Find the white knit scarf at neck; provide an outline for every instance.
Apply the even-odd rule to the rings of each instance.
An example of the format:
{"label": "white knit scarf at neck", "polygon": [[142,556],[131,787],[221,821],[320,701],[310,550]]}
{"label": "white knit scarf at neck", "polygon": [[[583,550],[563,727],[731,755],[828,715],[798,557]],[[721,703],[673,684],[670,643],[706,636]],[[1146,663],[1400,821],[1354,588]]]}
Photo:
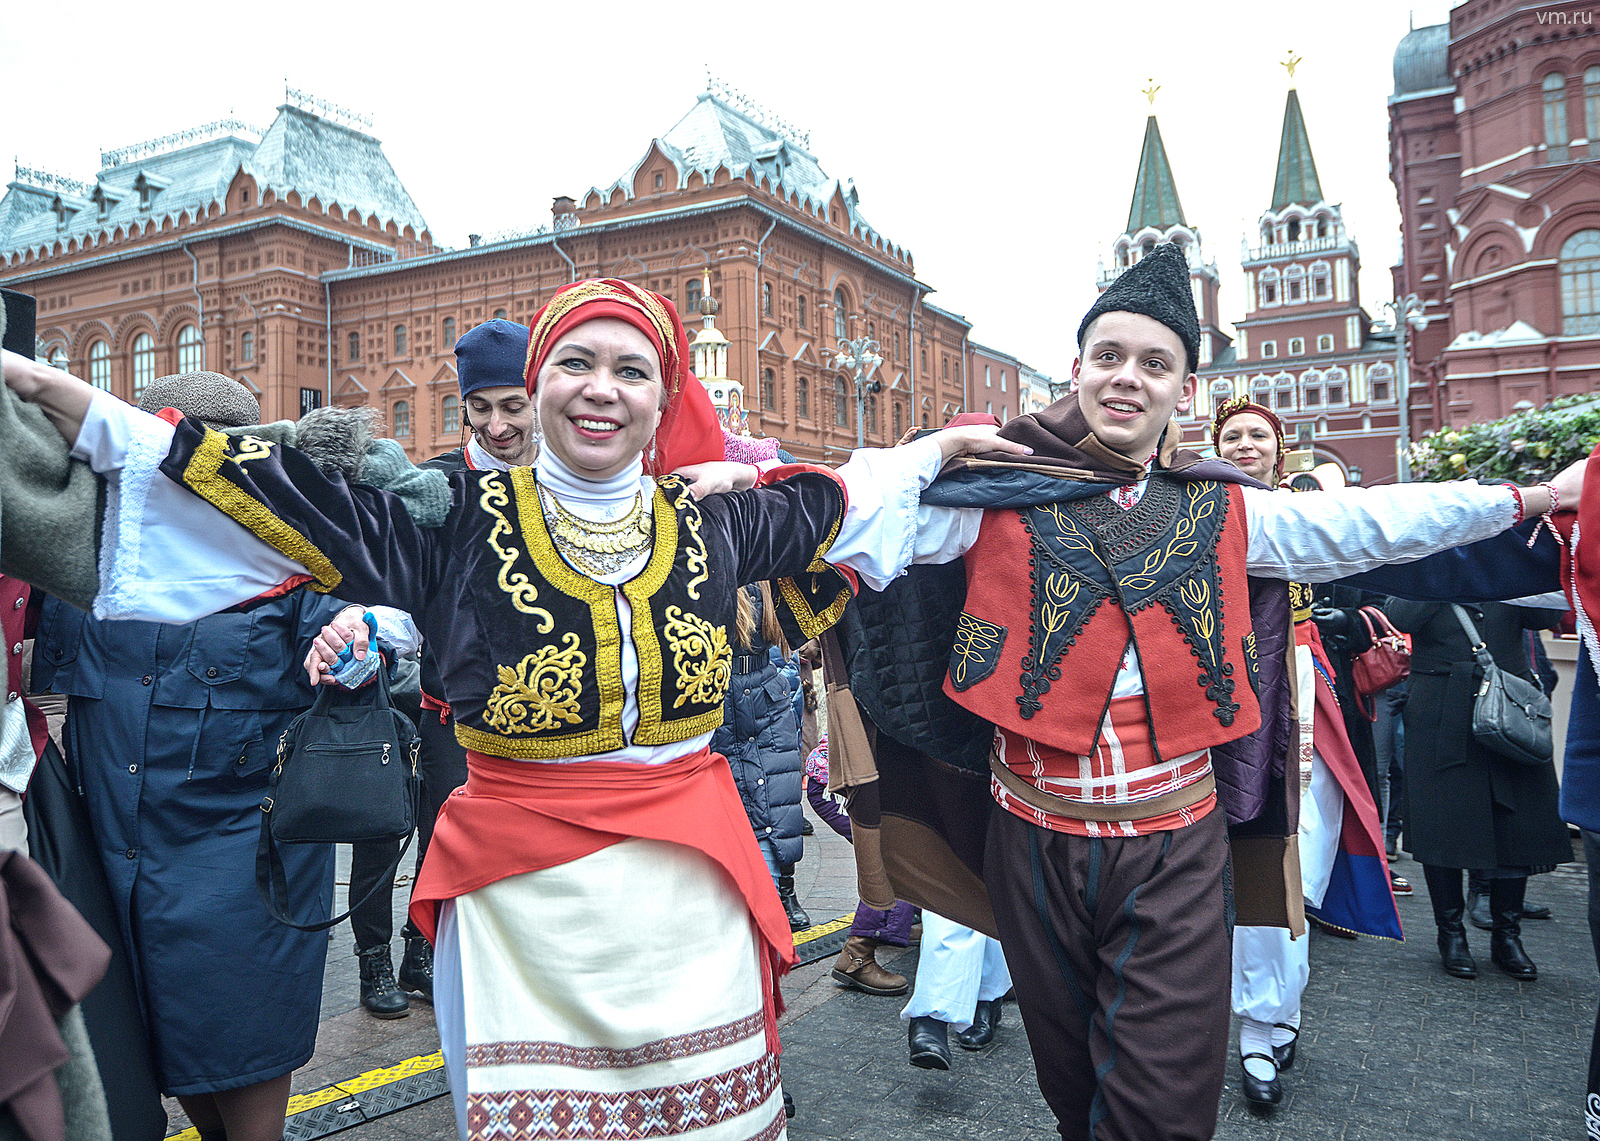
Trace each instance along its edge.
{"label": "white knit scarf at neck", "polygon": [[620,472],[603,480],[592,480],[575,474],[549,446],[541,448],[534,467],[540,485],[558,498],[565,507],[585,517],[599,521],[609,521],[619,518],[632,508],[636,496],[640,493],[643,470],[642,458],[637,458]]}

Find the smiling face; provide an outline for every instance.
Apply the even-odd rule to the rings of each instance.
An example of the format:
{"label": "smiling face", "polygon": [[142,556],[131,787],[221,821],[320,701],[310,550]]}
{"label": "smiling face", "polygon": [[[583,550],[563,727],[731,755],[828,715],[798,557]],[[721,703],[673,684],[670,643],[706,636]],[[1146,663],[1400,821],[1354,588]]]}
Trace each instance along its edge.
{"label": "smiling face", "polygon": [[465,399],[472,431],[479,445],[496,458],[510,466],[531,465],[536,457],[533,429],[534,416],[533,403],[523,385],[483,387],[472,391]]}
{"label": "smiling face", "polygon": [[1144,463],[1155,449],[1173,412],[1186,412],[1191,405],[1197,381],[1196,375],[1186,372],[1186,351],[1177,334],[1150,316],[1114,310],[1099,316],[1086,332],[1080,358],[1073,363],[1071,390],[1076,393],[1087,424],[1102,443],[1127,458]]}
{"label": "smiling face", "polygon": [[1225,421],[1217,443],[1218,454],[1224,459],[1231,461],[1245,473],[1271,486],[1275,485],[1278,438],[1272,426],[1264,417],[1252,412],[1239,412]]}
{"label": "smiling face", "polygon": [[639,458],[658,424],[665,397],[660,359],[650,339],[628,322],[613,318],[601,318],[580,324],[564,335],[546,357],[537,379],[535,396],[545,443],[576,474],[592,480],[608,479]]}

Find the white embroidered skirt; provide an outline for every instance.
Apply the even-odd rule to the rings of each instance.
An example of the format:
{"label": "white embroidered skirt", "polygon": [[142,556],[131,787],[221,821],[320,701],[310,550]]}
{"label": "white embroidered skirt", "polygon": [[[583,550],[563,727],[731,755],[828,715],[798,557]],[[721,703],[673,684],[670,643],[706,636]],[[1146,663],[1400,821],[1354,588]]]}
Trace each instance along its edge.
{"label": "white embroidered skirt", "polygon": [[436,953],[436,1011],[461,1134],[466,1141],[531,1141],[684,1138],[690,1141],[775,1141],[786,1136],[777,1060],[767,1049],[758,948],[745,902],[726,875],[702,853],[678,844],[631,838],[564,865],[506,878],[453,900],[442,909]]}

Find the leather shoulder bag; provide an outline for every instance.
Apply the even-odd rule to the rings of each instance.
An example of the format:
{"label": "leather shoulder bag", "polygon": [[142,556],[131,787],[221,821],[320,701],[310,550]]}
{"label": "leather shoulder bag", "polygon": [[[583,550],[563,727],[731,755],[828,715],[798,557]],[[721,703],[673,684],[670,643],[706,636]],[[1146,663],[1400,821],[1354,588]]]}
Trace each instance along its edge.
{"label": "leather shoulder bag", "polygon": [[[413,723],[392,704],[387,669],[378,668],[370,700],[334,707],[331,685],[322,685],[313,706],[294,720],[280,737],[277,762],[263,803],[255,873],[258,891],[271,914],[283,924],[305,931],[323,931],[342,921],[391,879],[409,847],[417,819],[421,779],[417,770],[418,739]],[[345,913],[322,922],[299,923],[288,914],[288,888],[278,845],[351,843],[405,840],[388,871],[368,894]]]}
{"label": "leather shoulder bag", "polygon": [[1469,642],[1482,674],[1472,709],[1472,731],[1479,744],[1498,755],[1524,765],[1540,766],[1553,761],[1552,706],[1549,699],[1538,686],[1498,667],[1480,637],[1475,625],[1460,605],[1451,606]]}
{"label": "leather shoulder bag", "polygon": [[1372,646],[1354,658],[1352,665],[1352,678],[1356,691],[1363,695],[1372,695],[1387,690],[1407,678],[1410,672],[1411,649],[1407,637],[1395,628],[1381,609],[1373,606],[1363,606],[1357,611],[1371,638]]}

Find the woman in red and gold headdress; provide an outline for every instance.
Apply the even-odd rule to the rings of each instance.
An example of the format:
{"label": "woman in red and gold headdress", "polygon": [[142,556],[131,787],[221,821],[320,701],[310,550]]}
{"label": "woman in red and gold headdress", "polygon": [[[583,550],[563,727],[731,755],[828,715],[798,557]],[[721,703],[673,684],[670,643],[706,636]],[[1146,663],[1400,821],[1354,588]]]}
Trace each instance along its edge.
{"label": "woman in red and gold headdress", "polygon": [[[436,944],[435,1004],[462,1135],[565,1133],[565,1122],[621,1112],[637,1135],[781,1137],[784,1115],[777,1069],[778,976],[795,960],[791,932],[725,760],[707,748],[731,682],[737,588],[769,579],[793,645],[835,623],[851,595],[853,571],[891,578],[903,563],[921,488],[958,452],[1028,449],[996,439],[995,428],[961,427],[851,463],[838,473],[798,464],[741,476],[755,488],[695,496],[731,482],[724,466],[693,485],[671,470],[722,459],[721,434],[704,392],[687,370],[687,337],[669,299],[620,280],[601,280],[564,287],[532,321],[525,374],[543,441],[535,465],[502,471],[406,472],[386,490],[325,474],[310,457],[258,435],[226,436],[179,415],[147,416],[57,371],[5,356],[6,384],[41,405],[110,479],[102,596],[94,605],[104,616],[179,621],[297,584],[409,611],[432,648],[470,774],[440,813],[412,901],[412,918]],[[348,642],[364,651],[368,630],[352,609],[321,634],[307,665],[318,680]]]}
{"label": "woman in red and gold headdress", "polygon": [[1283,475],[1283,462],[1287,452],[1282,422],[1272,410],[1243,396],[1229,398],[1217,407],[1212,424],[1212,441],[1220,457],[1232,462],[1243,471],[1271,487],[1276,487]]}

